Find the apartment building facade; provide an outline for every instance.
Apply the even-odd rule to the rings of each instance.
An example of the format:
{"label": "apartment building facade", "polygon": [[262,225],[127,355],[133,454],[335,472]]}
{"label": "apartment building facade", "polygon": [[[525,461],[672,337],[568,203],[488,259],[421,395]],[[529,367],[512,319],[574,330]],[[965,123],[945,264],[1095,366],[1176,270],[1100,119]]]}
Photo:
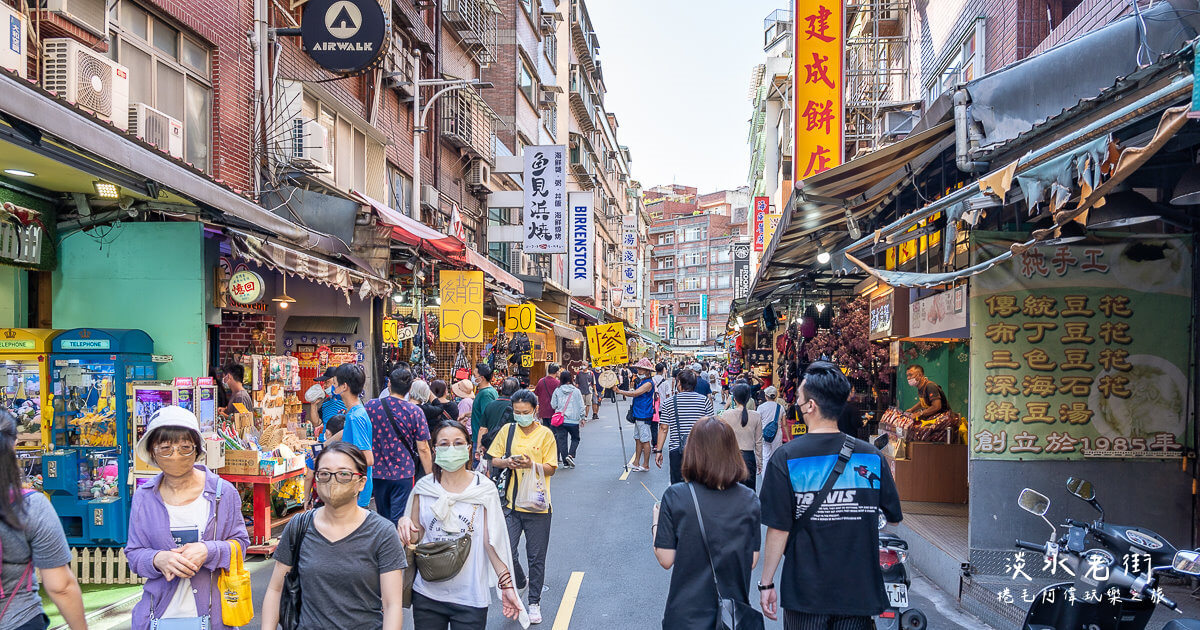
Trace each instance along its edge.
{"label": "apartment building facade", "polygon": [[664,338],[674,350],[682,352],[716,352],[720,347],[717,337],[724,333],[734,295],[732,243],[746,241],[747,235],[743,219],[748,210],[750,192],[745,188],[699,195],[695,187],[674,185],[651,188],[644,193],[644,202],[651,219],[648,235],[651,248],[649,275],[649,307],[655,310],[658,326],[654,332]]}

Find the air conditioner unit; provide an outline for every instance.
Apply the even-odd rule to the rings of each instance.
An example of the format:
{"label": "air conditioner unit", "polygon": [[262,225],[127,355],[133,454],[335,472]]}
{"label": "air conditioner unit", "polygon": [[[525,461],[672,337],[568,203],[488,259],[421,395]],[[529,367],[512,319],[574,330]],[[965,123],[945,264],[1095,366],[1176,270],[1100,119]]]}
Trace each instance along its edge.
{"label": "air conditioner unit", "polygon": [[60,15],[94,34],[103,38],[108,36],[108,12],[105,0],[45,0],[45,7],[48,11]]}
{"label": "air conditioner unit", "polygon": [[3,30],[7,35],[6,40],[0,47],[0,68],[16,71],[20,77],[27,78],[28,68],[26,57],[28,33],[28,22],[23,13],[14,9],[6,4],[0,3],[0,19],[3,23]]}
{"label": "air conditioner unit", "polygon": [[173,157],[182,159],[184,150],[183,123],[143,103],[134,103],[129,107],[128,132],[166,152]]}
{"label": "air conditioner unit", "polygon": [[297,117],[292,119],[290,142],[287,149],[287,158],[292,165],[308,172],[332,174],[334,169],[329,159],[328,142],[328,133],[325,127],[315,120]]}
{"label": "air conditioner unit", "polygon": [[390,50],[388,58],[389,72],[387,76],[387,84],[398,92],[402,98],[410,99],[415,95],[416,63],[415,57],[408,50],[401,46],[395,46]]}
{"label": "air conditioner unit", "polygon": [[44,40],[43,81],[45,89],[55,92],[67,100],[124,130],[129,126],[129,73],[127,68],[89,49],[73,39],[56,38]]}
{"label": "air conditioner unit", "polygon": [[884,137],[891,137],[911,133],[920,115],[920,111],[889,111],[884,113],[883,132]]}
{"label": "air conditioner unit", "polygon": [[440,194],[434,185],[421,185],[421,205],[433,209],[438,209],[440,204]]}
{"label": "air conditioner unit", "polygon": [[477,159],[470,162],[466,177],[468,186],[477,191],[491,191],[491,167],[485,160]]}

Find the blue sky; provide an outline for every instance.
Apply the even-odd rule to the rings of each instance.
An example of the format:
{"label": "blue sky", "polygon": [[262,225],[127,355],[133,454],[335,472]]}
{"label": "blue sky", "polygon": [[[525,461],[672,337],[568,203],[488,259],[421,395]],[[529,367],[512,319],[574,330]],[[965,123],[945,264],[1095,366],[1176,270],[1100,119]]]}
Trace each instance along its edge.
{"label": "blue sky", "polygon": [[620,142],[631,149],[634,175],[645,187],[673,183],[695,186],[705,193],[745,185],[750,150],[746,142],[751,105],[747,97],[752,66],[763,62],[762,31],[764,18],[774,10],[790,6],[790,0],[589,0],[587,4],[599,41],[607,93],[606,108],[618,117]]}

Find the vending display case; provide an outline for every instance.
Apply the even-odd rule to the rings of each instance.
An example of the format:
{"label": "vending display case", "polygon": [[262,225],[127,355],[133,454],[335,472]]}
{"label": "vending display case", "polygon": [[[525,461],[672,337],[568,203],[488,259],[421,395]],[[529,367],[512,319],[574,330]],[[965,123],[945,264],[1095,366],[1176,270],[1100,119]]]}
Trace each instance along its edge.
{"label": "vending display case", "polygon": [[157,370],[151,359],[153,341],[145,332],[137,330],[89,329],[66,330],[53,339],[50,358],[53,416],[49,429],[48,451],[43,457],[43,486],[61,520],[69,544],[80,546],[119,546],[125,544],[131,491],[129,482],[134,435],[130,402],[131,385],[155,379]]}
{"label": "vending display case", "polygon": [[45,411],[50,408],[49,361],[50,343],[60,331],[45,329],[2,329],[0,333],[0,363],[3,367],[0,373],[0,407],[12,412],[18,421],[18,450],[40,451],[48,441],[50,414]]}

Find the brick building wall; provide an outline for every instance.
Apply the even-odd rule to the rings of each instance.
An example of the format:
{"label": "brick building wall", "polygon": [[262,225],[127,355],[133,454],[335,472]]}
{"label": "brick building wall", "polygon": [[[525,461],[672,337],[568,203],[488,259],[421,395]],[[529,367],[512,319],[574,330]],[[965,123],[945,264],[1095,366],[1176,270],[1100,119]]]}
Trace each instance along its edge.
{"label": "brick building wall", "polygon": [[219,340],[222,364],[233,360],[234,355],[249,347],[253,344],[253,331],[261,326],[264,333],[263,338],[263,347],[273,350],[276,346],[276,320],[274,316],[266,314],[238,313],[222,311],[222,322],[219,328]]}

